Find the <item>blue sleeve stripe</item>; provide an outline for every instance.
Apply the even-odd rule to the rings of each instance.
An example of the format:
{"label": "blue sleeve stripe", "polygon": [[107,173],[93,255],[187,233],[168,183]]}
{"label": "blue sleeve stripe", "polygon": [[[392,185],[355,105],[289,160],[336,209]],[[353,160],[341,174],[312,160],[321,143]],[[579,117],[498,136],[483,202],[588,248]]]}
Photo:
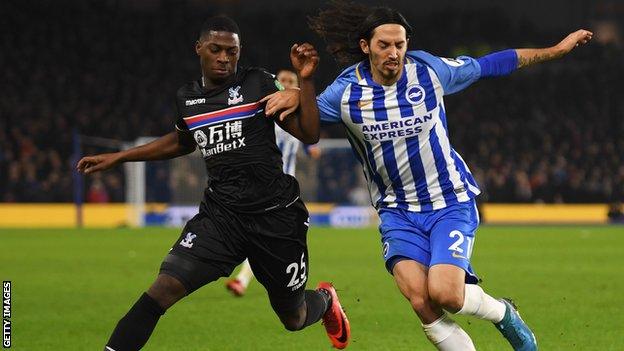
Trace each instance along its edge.
{"label": "blue sleeve stripe", "polygon": [[417,65],[417,74],[420,85],[425,89],[425,102],[427,111],[431,111],[437,107],[437,99],[435,94],[435,90],[428,70],[426,66],[422,65]]}
{"label": "blue sleeve stripe", "polygon": [[481,78],[494,77],[508,75],[517,69],[518,63],[518,59],[516,51],[512,49],[496,52],[478,58],[477,60],[481,68]]}
{"label": "blue sleeve stripe", "polygon": [[360,108],[358,107],[358,103],[362,96],[362,90],[361,86],[355,84],[351,85],[351,89],[348,103],[349,105],[349,109],[350,115],[352,122],[358,124],[362,124],[363,120]]}

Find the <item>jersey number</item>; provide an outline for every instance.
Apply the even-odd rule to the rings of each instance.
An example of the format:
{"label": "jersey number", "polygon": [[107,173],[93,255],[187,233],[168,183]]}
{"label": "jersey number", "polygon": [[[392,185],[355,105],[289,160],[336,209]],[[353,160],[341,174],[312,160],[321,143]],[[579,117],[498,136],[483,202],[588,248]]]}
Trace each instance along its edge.
{"label": "jersey number", "polygon": [[300,263],[294,262],[288,265],[286,269],[286,274],[293,274],[287,287],[292,287],[298,284],[302,281],[306,281],[306,266],[304,258],[305,258],[305,253],[302,253],[301,260],[300,258]]}

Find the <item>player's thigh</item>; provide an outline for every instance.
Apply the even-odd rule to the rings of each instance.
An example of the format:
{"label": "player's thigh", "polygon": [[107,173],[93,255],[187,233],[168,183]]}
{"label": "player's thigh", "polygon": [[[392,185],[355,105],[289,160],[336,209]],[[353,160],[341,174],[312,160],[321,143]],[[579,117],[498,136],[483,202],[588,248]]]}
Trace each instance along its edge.
{"label": "player's thigh", "polygon": [[250,217],[254,222],[254,232],[249,234],[249,239],[248,259],[256,278],[267,290],[272,308],[280,315],[289,313],[298,310],[304,302],[304,292],[308,276],[309,269],[308,252],[306,239],[309,222],[308,212],[302,202],[298,202],[287,208],[277,210],[268,214]]}
{"label": "player's thigh", "polygon": [[406,211],[397,209],[383,209],[380,213],[380,224],[379,229],[381,234],[382,250],[383,257],[387,271],[393,275],[394,265],[398,262],[404,259],[409,259],[417,262],[428,268],[431,259],[429,237],[425,235],[422,229],[409,218],[411,214]]}
{"label": "player's thigh", "polygon": [[161,264],[160,273],[174,277],[181,282],[189,293],[221,277],[229,276],[235,267],[241,263],[245,257],[243,234],[235,215],[226,211],[220,211],[215,209],[209,214],[199,213],[186,224],[180,236],[176,241],[170,251]]}

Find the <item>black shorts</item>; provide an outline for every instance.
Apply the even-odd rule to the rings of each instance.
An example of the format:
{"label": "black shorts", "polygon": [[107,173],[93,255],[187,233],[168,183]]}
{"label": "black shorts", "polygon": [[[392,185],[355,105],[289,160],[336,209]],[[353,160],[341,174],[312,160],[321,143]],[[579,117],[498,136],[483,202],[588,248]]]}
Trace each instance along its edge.
{"label": "black shorts", "polygon": [[257,279],[267,290],[273,309],[277,312],[287,312],[297,308],[304,302],[304,291],[308,275],[308,256],[306,238],[309,222],[308,212],[302,201],[298,200],[286,207],[259,214],[243,214],[234,212],[207,200],[203,211],[191,219],[185,226],[180,237],[175,243],[161,265],[160,272],[175,277],[183,283],[189,293],[221,277],[229,276],[235,268],[247,258]]}

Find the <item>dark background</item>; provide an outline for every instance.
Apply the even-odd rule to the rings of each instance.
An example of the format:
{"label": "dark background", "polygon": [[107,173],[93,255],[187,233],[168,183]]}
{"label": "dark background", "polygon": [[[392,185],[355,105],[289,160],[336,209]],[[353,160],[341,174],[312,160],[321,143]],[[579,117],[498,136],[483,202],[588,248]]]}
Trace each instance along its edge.
{"label": "dark background", "polygon": [[[307,28],[307,16],[316,14],[326,2],[260,1],[4,1],[0,2],[0,145],[0,202],[72,202],[72,129],[83,135],[129,141],[141,136],[158,136],[171,131],[176,115],[173,99],[177,87],[200,76],[199,65],[194,52],[194,42],[203,19],[214,14],[228,14],[238,22],[242,32],[242,64],[261,66],[273,71],[289,66],[288,51],[294,42],[311,41],[323,55],[316,82],[319,91],[341,71],[325,51],[321,40]],[[434,2],[390,1],[383,4],[400,9],[416,30],[409,47],[442,56],[472,55],[476,57],[500,49],[522,47],[543,47],[553,45],[575,29],[586,28],[595,31],[594,41],[561,60],[531,67],[501,79],[482,81],[466,91],[446,99],[452,144],[468,163],[484,191],[484,200],[492,202],[614,202],[624,198],[624,95],[619,86],[624,76],[621,34],[624,5],[621,1],[558,0],[512,2],[439,0]],[[120,169],[89,178],[85,186],[88,202],[123,201],[123,173]],[[114,150],[85,144],[82,151],[87,154]],[[326,128],[323,137],[343,137],[340,128]],[[166,190],[150,201],[169,201]],[[155,172],[166,182],[167,172]]]}

